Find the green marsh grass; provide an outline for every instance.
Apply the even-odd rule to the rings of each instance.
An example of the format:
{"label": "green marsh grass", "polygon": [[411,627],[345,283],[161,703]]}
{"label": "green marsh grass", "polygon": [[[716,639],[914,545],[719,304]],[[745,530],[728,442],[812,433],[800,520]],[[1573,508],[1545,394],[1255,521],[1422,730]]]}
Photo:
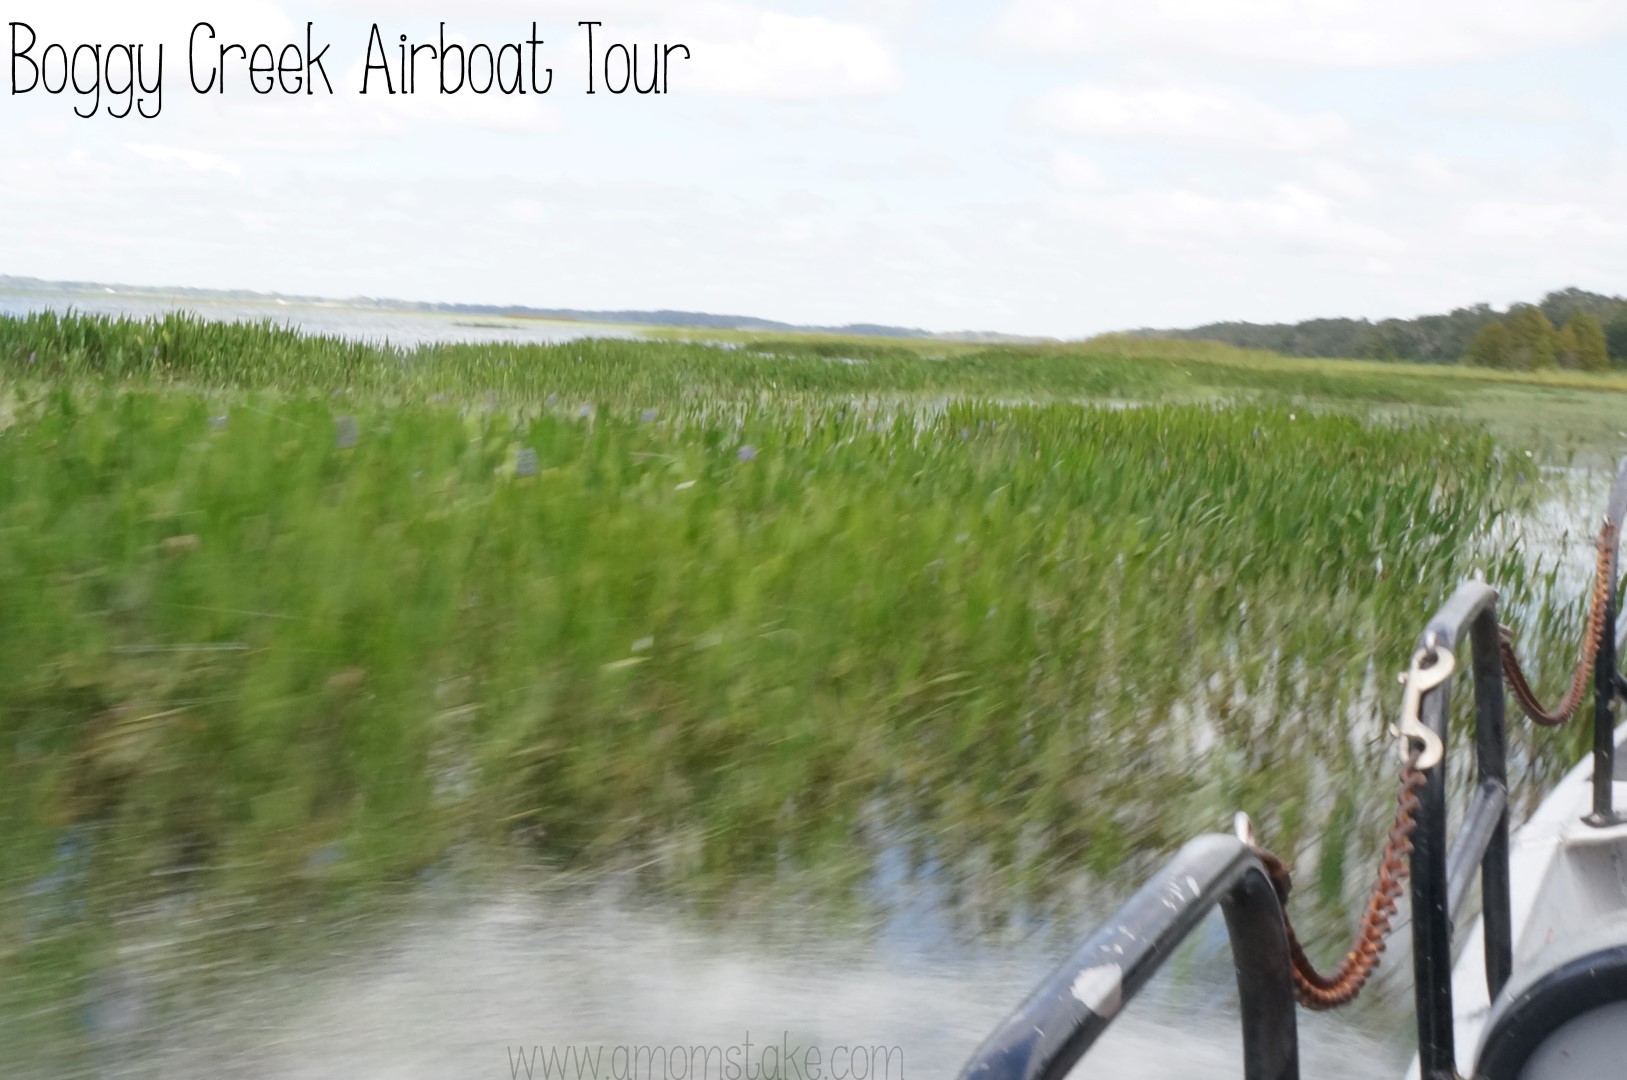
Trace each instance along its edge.
{"label": "green marsh grass", "polygon": [[[1486,528],[1526,505],[1507,453],[1476,427],[1430,420],[1400,424],[1335,407],[1299,408],[1300,383],[1273,402],[1082,408],[1077,399],[1159,397],[1164,375],[1140,355],[968,349],[934,360],[907,350],[598,341],[526,348],[473,345],[408,351],[300,337],[271,327],[38,316],[0,322],[0,916],[10,946],[0,1011],[77,990],[119,940],[121,915],[177,896],[251,898],[262,918],[405,886],[461,848],[514,852],[566,869],[628,867],[651,888],[717,905],[763,882],[833,899],[862,895],[881,851],[900,848],[985,914],[1054,907],[1080,879],[1134,878],[1184,839],[1246,809],[1336,924],[1364,879],[1392,805],[1391,678],[1430,611],[1476,567],[1507,587],[1538,670],[1559,670],[1580,598],[1562,597],[1522,551],[1483,551]],[[1537,772],[1586,741],[1515,736]],[[354,420],[355,446],[335,438],[343,417]]]}

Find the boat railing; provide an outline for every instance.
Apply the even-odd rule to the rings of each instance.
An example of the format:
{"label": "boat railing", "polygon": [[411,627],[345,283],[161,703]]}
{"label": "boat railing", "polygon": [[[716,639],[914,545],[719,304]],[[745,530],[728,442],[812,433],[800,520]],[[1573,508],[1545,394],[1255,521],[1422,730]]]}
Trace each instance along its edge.
{"label": "boat railing", "polygon": [[[1083,944],[982,1044],[961,1074],[963,1080],[1058,1080],[1068,1074],[1184,939],[1219,905],[1226,919],[1239,993],[1245,1072],[1247,1080],[1296,1080],[1299,1075],[1296,1011],[1285,915],[1265,864],[1245,838],[1216,834],[1194,838]],[[1405,701],[1401,732],[1446,745],[1456,650],[1465,639],[1470,644],[1475,721],[1474,750],[1476,785],[1454,842],[1448,843],[1446,754],[1433,755],[1418,795],[1410,859],[1412,953],[1420,1080],[1455,1080],[1455,1057],[1451,968],[1452,925],[1479,875],[1488,1000],[1495,1000],[1512,975],[1506,722],[1506,693],[1496,590],[1482,581],[1464,582],[1429,621],[1418,642],[1413,675],[1445,661],[1446,676],[1417,682],[1424,687]],[[1627,464],[1624,459],[1612,487],[1603,536],[1609,537],[1608,597],[1594,670],[1593,811],[1585,821],[1600,828],[1623,821],[1613,806],[1615,703],[1627,687],[1616,667],[1617,530],[1627,509]]]}
{"label": "boat railing", "polygon": [[1282,908],[1264,865],[1251,847],[1230,835],[1207,835],[1192,839],[1057,970],[983,1045],[962,1074],[963,1080],[1057,1080],[1063,1078],[1179,945],[1217,905],[1224,912],[1239,983],[1246,1076],[1288,1079],[1298,1077],[1295,1001]]}

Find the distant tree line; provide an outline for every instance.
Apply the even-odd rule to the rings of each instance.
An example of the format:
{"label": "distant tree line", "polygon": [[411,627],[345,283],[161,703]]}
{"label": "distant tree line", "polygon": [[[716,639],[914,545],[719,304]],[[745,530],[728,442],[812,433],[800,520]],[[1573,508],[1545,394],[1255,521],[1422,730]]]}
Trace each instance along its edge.
{"label": "distant tree line", "polygon": [[1457,309],[1447,314],[1377,321],[1343,318],[1318,319],[1292,324],[1220,323],[1177,331],[1138,331],[1143,336],[1213,341],[1296,356],[1361,358],[1438,363],[1468,362],[1497,367],[1572,367],[1588,370],[1627,365],[1627,299],[1569,288],[1548,293],[1538,304],[1519,304],[1502,313],[1486,303]]}
{"label": "distant tree line", "polygon": [[1472,340],[1465,356],[1465,362],[1487,367],[1521,369],[1545,369],[1559,367],[1595,371],[1607,370],[1610,365],[1606,332],[1596,317],[1584,311],[1574,311],[1558,331],[1539,306],[1523,305],[1512,309],[1506,318],[1489,322]]}

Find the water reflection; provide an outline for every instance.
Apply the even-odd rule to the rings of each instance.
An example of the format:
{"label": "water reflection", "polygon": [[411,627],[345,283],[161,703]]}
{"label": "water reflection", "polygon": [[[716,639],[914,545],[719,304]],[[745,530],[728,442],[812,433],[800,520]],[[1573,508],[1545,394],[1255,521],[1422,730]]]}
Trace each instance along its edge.
{"label": "water reflection", "polygon": [[[845,1047],[890,1059],[894,1076],[954,1076],[978,1043],[1057,958],[1058,934],[1035,933],[997,948],[972,945],[949,950],[893,933],[838,933],[783,910],[723,927],[638,905],[613,893],[598,898],[518,881],[494,895],[425,894],[415,911],[361,947],[336,934],[326,955],[299,969],[236,979],[233,992],[197,1002],[174,1022],[141,1024],[144,1006],[127,975],[114,975],[113,1010],[124,1010],[102,1037],[97,1076],[194,1078],[240,1075],[288,1080],[342,1077],[364,1080],[528,1075],[542,1076],[551,1054],[601,1055],[606,1077],[617,1048],[757,1046],[816,1047],[828,1068]],[[1223,929],[1215,918],[1175,963],[1182,975],[1155,981],[1092,1057],[1093,1071],[1155,1080],[1241,1076],[1240,1042]],[[1405,1064],[1405,1041],[1366,1034],[1342,1019],[1315,1018],[1305,1032],[1307,1074],[1336,1080],[1398,1075]]]}
{"label": "water reflection", "polygon": [[202,301],[182,296],[168,297],[116,293],[84,294],[43,291],[38,293],[0,293],[0,315],[19,316],[38,311],[75,312],[142,319],[182,310],[213,322],[274,322],[310,335],[340,337],[369,342],[386,342],[405,348],[423,345],[477,342],[498,342],[510,344],[552,344],[587,337],[638,338],[636,331],[619,327],[497,316],[375,310],[332,304],[298,304],[275,301]]}

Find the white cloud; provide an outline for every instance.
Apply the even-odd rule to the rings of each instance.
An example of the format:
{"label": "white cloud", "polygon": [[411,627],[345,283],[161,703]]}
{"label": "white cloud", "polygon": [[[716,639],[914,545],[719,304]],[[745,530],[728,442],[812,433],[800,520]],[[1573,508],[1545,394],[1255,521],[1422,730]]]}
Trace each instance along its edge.
{"label": "white cloud", "polygon": [[1105,182],[1102,171],[1095,161],[1071,149],[1063,148],[1053,152],[1051,160],[1051,171],[1053,178],[1061,187],[1086,189],[1101,187]]}
{"label": "white cloud", "polygon": [[1067,205],[1073,219],[1118,233],[1132,240],[1190,249],[1214,248],[1217,242],[1280,252],[1330,256],[1399,254],[1408,245],[1378,226],[1347,213],[1328,195],[1301,184],[1286,181],[1266,194],[1237,197],[1220,196],[1188,189],[1129,192],[1072,201]]}
{"label": "white cloud", "polygon": [[1503,244],[1542,246],[1557,237],[1586,237],[1590,244],[1610,243],[1618,246],[1627,235],[1627,213],[1613,208],[1570,201],[1530,201],[1490,198],[1474,201],[1463,208],[1461,219],[1462,226],[1468,234]]}
{"label": "white cloud", "polygon": [[1159,55],[1203,56],[1311,67],[1372,67],[1473,61],[1556,46],[1590,44],[1627,29],[1627,7],[1618,0],[1224,0],[1011,0],[996,22],[999,36],[1007,45],[1030,51],[1062,55],[1149,53]]}
{"label": "white cloud", "polygon": [[[194,23],[207,20],[216,28],[222,40],[257,42],[292,41],[297,27],[280,5],[270,0],[233,0],[229,7],[197,0],[145,0],[138,4],[122,0],[8,0],[5,20],[27,22],[38,35],[41,47],[54,41],[70,48],[79,43],[148,42],[183,45]],[[6,39],[9,59],[9,30]],[[303,21],[297,29],[303,33]]]}
{"label": "white cloud", "polygon": [[1232,146],[1299,153],[1345,142],[1350,133],[1348,124],[1337,113],[1294,114],[1226,87],[1172,84],[1141,86],[1084,83],[1049,92],[1032,105],[1030,118],[1057,133],[1101,139],[1201,146]]}
{"label": "white cloud", "polygon": [[1316,187],[1336,197],[1347,200],[1364,200],[1372,197],[1377,189],[1378,180],[1369,169],[1335,157],[1324,157],[1311,160],[1309,164],[1309,174]]}
{"label": "white cloud", "polygon": [[1554,91],[1531,91],[1520,93],[1504,93],[1466,85],[1425,98],[1422,103],[1425,109],[1438,115],[1454,118],[1542,126],[1560,125],[1580,119],[1586,115],[1583,106],[1574,96]]}
{"label": "white cloud", "polygon": [[[526,27],[533,18],[545,27],[574,28],[579,20],[590,19],[620,23],[651,23],[671,13],[674,6],[667,0],[594,0],[585,6],[580,0],[463,0],[453,8],[438,0],[395,0],[386,8],[375,0],[302,0],[299,7],[340,13],[367,21],[390,19],[447,21],[451,29],[475,23],[523,23]],[[700,0],[687,6],[706,19],[754,8],[752,0]]]}
{"label": "white cloud", "polygon": [[242,166],[215,153],[178,147],[135,143],[126,145],[133,154],[151,161],[176,163],[197,173],[219,173],[230,176],[240,176],[243,171]]}
{"label": "white cloud", "polygon": [[723,95],[769,98],[798,99],[877,95],[897,89],[903,77],[882,33],[869,27],[814,17],[798,17],[769,12],[755,16],[747,33],[727,38],[695,40],[692,47],[695,59],[673,70],[674,88],[702,90]]}
{"label": "white cloud", "polygon": [[556,215],[551,208],[541,201],[531,198],[512,199],[505,207],[505,215],[517,225],[536,226],[548,225],[556,222]]}

